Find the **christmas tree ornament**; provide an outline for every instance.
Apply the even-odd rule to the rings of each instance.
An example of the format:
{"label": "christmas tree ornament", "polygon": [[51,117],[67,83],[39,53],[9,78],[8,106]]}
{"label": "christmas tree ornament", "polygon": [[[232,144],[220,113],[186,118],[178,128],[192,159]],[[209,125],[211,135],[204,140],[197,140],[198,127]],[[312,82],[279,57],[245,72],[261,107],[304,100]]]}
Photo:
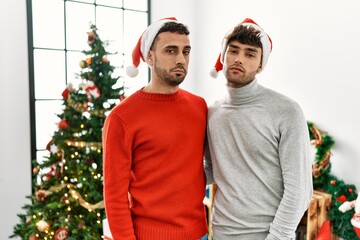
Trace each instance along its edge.
{"label": "christmas tree ornament", "polygon": [[48,230],[49,229],[49,225],[46,221],[42,220],[40,220],[36,225],[38,230],[41,232],[44,232]]}
{"label": "christmas tree ornament", "polygon": [[85,60],[81,60],[79,63],[80,68],[84,69],[85,68],[88,66],[86,61]]}
{"label": "christmas tree ornament", "polygon": [[33,175],[36,175],[39,171],[39,167],[34,167],[32,173],[33,171]]}
{"label": "christmas tree ornament", "polygon": [[345,195],[342,195],[338,197],[335,199],[339,202],[342,202],[343,203],[347,201],[347,199]]}
{"label": "christmas tree ornament", "polygon": [[62,120],[58,123],[59,130],[60,129],[64,129],[69,127],[69,123],[64,119]]}
{"label": "christmas tree ornament", "polygon": [[85,221],[81,220],[83,221],[80,221],[77,227],[79,228],[77,229],[83,229],[86,224]]}
{"label": "christmas tree ornament", "polygon": [[89,83],[88,81],[87,87],[85,89],[88,100],[89,102],[90,100],[91,102],[92,98],[96,99],[100,97],[101,94],[100,91],[94,83],[90,81]]}
{"label": "christmas tree ornament", "polygon": [[93,32],[87,32],[88,38],[88,44],[90,44],[94,43],[94,42],[96,38],[96,34],[92,31]]}
{"label": "christmas tree ornament", "polygon": [[69,234],[66,227],[63,227],[59,229],[55,232],[55,240],[66,240],[69,235]]}

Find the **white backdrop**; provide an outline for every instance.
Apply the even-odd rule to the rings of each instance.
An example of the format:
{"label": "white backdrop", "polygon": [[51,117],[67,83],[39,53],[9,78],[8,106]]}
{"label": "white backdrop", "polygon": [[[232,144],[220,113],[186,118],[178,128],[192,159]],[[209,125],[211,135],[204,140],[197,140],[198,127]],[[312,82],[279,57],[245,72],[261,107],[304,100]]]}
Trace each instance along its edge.
{"label": "white backdrop", "polygon": [[[189,74],[183,87],[204,97],[209,104],[223,96],[225,89],[222,73],[216,80],[209,77],[208,72],[213,66],[218,55],[222,38],[229,28],[247,17],[253,18],[272,38],[274,47],[267,66],[259,76],[259,83],[278,91],[296,100],[302,107],[308,120],[312,121],[320,128],[329,132],[336,142],[332,152],[332,173],[346,182],[354,184],[360,189],[360,147],[358,141],[360,130],[360,111],[357,105],[360,101],[360,80],[358,75],[360,50],[360,16],[358,12],[360,8],[360,2],[356,0],[337,1],[333,0],[304,0],[300,1],[274,0],[254,0],[250,1],[238,0],[152,0],[152,20],[164,17],[174,16],[188,25],[191,31],[192,50]],[[30,143],[28,82],[26,1],[14,0],[2,0],[0,11],[0,114],[0,164],[0,239],[7,239],[18,220],[17,215],[26,201],[25,196],[31,193]]]}

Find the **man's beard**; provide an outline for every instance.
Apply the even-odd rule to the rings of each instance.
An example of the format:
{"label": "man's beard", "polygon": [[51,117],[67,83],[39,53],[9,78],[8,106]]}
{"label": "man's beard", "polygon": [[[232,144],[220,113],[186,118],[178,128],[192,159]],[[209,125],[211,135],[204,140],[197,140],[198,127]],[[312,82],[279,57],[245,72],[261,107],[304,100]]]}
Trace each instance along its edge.
{"label": "man's beard", "polygon": [[[171,86],[177,86],[181,84],[184,80],[186,76],[187,72],[183,67],[176,67],[169,70],[169,72],[162,68],[154,66],[154,70],[159,77],[166,83]],[[176,70],[176,69],[180,69],[184,71],[184,74],[180,75],[175,74],[175,76],[171,74],[170,75],[171,71]]]}

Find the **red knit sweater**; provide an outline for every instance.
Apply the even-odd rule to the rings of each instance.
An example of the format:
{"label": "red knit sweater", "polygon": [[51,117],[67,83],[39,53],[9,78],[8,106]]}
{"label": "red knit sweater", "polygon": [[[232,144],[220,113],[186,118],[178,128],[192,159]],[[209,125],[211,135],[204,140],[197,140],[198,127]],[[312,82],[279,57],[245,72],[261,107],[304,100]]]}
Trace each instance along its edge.
{"label": "red knit sweater", "polygon": [[[104,161],[104,195],[106,212],[111,232],[115,240],[195,240],[206,234],[207,228],[205,210],[202,202],[205,194],[205,179],[203,169],[203,150],[206,127],[207,106],[203,99],[181,89],[173,94],[156,94],[146,93],[140,90],[131,95],[116,107],[112,111],[106,119],[103,131]],[[133,206],[129,209],[128,192],[132,195]]]}

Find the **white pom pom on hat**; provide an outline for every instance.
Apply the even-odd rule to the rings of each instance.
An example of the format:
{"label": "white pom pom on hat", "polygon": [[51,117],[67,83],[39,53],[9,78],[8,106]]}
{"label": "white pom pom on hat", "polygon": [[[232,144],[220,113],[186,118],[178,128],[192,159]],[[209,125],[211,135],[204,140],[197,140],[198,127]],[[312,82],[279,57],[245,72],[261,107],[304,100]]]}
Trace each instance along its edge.
{"label": "white pom pom on hat", "polygon": [[155,38],[159,31],[164,25],[165,23],[170,22],[177,22],[178,20],[174,17],[170,17],[161,19],[160,20],[149,25],[142,35],[140,37],[132,53],[132,65],[126,67],[126,73],[129,77],[133,78],[137,76],[139,72],[138,67],[140,64],[140,59],[145,62],[147,59],[148,54],[150,50],[150,48]]}
{"label": "white pom pom on hat", "polygon": [[[262,59],[262,65],[261,69],[262,71],[265,67],[267,63],[270,53],[272,50],[272,41],[271,39],[259,25],[251,19],[247,18],[238,25],[236,26],[242,25],[252,27],[259,31],[260,31],[260,40],[262,44],[262,52],[263,50]],[[233,29],[231,29],[225,36],[222,42],[221,47],[221,51],[215,64],[213,69],[211,69],[210,73],[210,77],[217,78],[218,74],[218,72],[222,70],[223,68],[224,57],[226,50],[228,42],[227,36],[231,33],[232,33]]]}

